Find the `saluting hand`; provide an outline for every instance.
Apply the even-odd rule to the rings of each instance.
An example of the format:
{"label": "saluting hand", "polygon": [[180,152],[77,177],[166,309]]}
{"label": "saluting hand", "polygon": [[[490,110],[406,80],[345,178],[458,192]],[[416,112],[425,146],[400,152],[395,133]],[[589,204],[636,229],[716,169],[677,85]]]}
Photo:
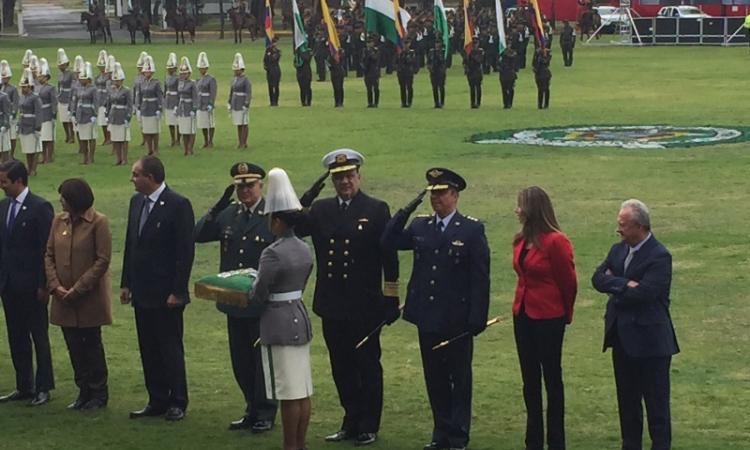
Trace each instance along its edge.
{"label": "saluting hand", "polygon": [[412,214],[423,200],[423,196],[424,197],[428,191],[425,189],[419,193],[412,201],[403,208],[404,212],[408,214]]}
{"label": "saluting hand", "polygon": [[225,190],[222,196],[219,200],[211,209],[209,213],[211,217],[216,218],[220,212],[230,205],[232,200],[231,198],[234,192],[235,188],[235,184],[230,184]]}
{"label": "saluting hand", "polygon": [[322,190],[325,186],[325,181],[329,175],[329,171],[326,171],[316,179],[308,191],[305,192],[300,199],[300,203],[304,208],[310,207],[312,203],[319,195]]}

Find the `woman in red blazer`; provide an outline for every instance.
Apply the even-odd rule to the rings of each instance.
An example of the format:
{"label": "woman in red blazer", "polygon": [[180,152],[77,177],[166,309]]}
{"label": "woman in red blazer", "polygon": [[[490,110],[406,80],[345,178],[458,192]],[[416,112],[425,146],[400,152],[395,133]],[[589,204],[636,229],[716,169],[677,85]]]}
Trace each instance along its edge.
{"label": "woman in red blazer", "polygon": [[565,450],[564,421],[564,390],[562,378],[561,357],[563,338],[566,325],[572,322],[573,308],[577,292],[577,281],[571,244],[567,237],[560,231],[549,196],[543,189],[537,186],[531,186],[520,190],[515,211],[522,228],[514,237],[513,252],[513,266],[518,276],[513,308],[515,337],[523,382],[523,394],[527,411],[526,450],[542,450],[544,446],[544,431],[541,383],[543,374],[547,395],[547,443],[549,450]]}

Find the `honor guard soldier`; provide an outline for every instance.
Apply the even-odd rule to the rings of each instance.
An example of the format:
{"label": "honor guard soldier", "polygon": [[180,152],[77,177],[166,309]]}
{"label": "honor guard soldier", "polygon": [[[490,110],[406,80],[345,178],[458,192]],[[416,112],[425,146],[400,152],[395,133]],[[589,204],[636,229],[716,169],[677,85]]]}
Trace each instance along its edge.
{"label": "honor guard soldier", "polygon": [[538,91],[538,109],[546,109],[549,107],[550,93],[549,86],[552,75],[549,67],[551,59],[551,55],[548,48],[541,47],[535,50],[532,65],[535,76],[535,79]]}
{"label": "honor guard soldier", "polygon": [[572,66],[573,60],[573,52],[576,40],[575,29],[571,27],[568,21],[563,21],[564,27],[560,34],[560,43],[564,64],[565,67]]}
{"label": "honor guard soldier", "polygon": [[81,164],[86,164],[93,163],[97,137],[96,132],[98,108],[96,106],[99,102],[99,89],[92,84],[92,69],[90,63],[85,63],[78,75],[78,85],[71,109],[71,115],[74,123],[77,129],[79,148],[79,152],[82,156]]}
{"label": "honor guard soldier", "polygon": [[9,159],[10,149],[10,134],[9,130],[11,118],[12,108],[11,101],[8,95],[0,89],[0,158],[2,158],[2,162]]}
{"label": "honor guard soldier", "polygon": [[29,67],[30,71],[31,69],[34,92],[39,93],[40,84],[38,79],[40,68],[40,61],[37,55],[32,55],[30,59]]}
{"label": "honor guard soldier", "polygon": [[[243,162],[232,165],[230,172],[233,182],[225,191],[221,198],[197,223],[194,232],[194,238],[197,243],[220,242],[220,272],[249,268],[257,269],[261,252],[274,241],[273,234],[269,231],[267,219],[264,215],[266,205],[262,193],[265,171],[257,165]],[[266,398],[260,348],[254,345],[260,334],[260,316],[262,308],[256,305],[249,305],[243,308],[217,302],[217,309],[227,315],[227,327],[230,355],[234,376],[244,396],[246,408],[242,417],[229,425],[229,430],[250,429],[255,433],[260,433],[271,429],[276,415],[277,403]],[[231,197],[236,189],[239,202],[231,203]]]}
{"label": "honor guard soldier", "polygon": [[23,70],[24,69],[29,68],[31,64],[31,59],[33,55],[33,51],[31,49],[27,49],[25,52],[21,62]]}
{"label": "honor guard soldier", "polygon": [[197,128],[202,130],[204,143],[202,148],[213,148],[213,138],[215,129],[214,112],[214,108],[217,92],[217,83],[215,78],[207,73],[209,69],[209,61],[205,52],[200,52],[196,65],[199,71],[200,76],[196,79],[199,95],[199,103],[197,113]]}
{"label": "honor guard soldier", "polygon": [[447,66],[444,45],[441,39],[435,40],[435,48],[429,50],[427,58],[427,65],[430,75],[434,104],[434,108],[438,109],[444,107],[445,95],[445,87]]}
{"label": "honor guard soldier", "polygon": [[326,62],[330,53],[328,46],[327,34],[323,26],[318,26],[314,36],[314,54],[316,65],[316,70],[318,78],[317,82],[322,82],[326,81]]}
{"label": "honor guard soldier", "polygon": [[485,58],[485,52],[480,46],[480,40],[477,36],[472,39],[472,47],[469,53],[464,59],[463,65],[470,89],[470,94],[471,108],[476,109],[480,107],[481,103],[482,94],[483,66]]}
{"label": "honor guard soldier", "polygon": [[506,47],[501,56],[501,59],[498,64],[499,70],[499,77],[503,100],[503,105],[504,109],[508,109],[512,108],[514,96],[514,88],[517,77],[515,67],[516,51],[509,47]]}
{"label": "honor guard soldier", "polygon": [[352,67],[355,67],[357,77],[362,77],[365,75],[360,62],[366,48],[366,33],[364,30],[364,24],[360,21],[356,21],[354,28],[355,33],[354,40],[354,53],[352,56]]}
{"label": "honor guard soldier", "polygon": [[[78,127],[74,117],[77,103],[78,103],[78,97],[81,95],[82,87],[80,80],[80,75],[85,69],[85,63],[81,55],[76,55],[73,62],[71,88],[70,95],[70,99],[67,106],[67,114],[69,115],[73,129],[74,137],[78,137]],[[78,152],[83,154],[84,148],[78,138]]]}
{"label": "honor guard soldier", "polygon": [[195,140],[196,124],[196,112],[198,107],[199,97],[198,89],[196,83],[191,79],[192,69],[187,57],[182,57],[180,63],[179,69],[180,81],[178,91],[179,101],[175,111],[175,115],[178,120],[178,131],[182,138],[183,144],[184,155],[189,156],[193,155],[193,148]]}
{"label": "honor guard soldier", "polygon": [[[134,78],[132,88],[134,103],[134,109],[131,114],[135,114],[140,110],[141,102],[141,88],[144,78],[142,71],[143,66],[145,63],[145,58],[149,55],[144,51],[142,51],[139,56],[136,66],[137,72]],[[138,114],[137,119],[139,126],[141,126],[141,118]],[[142,137],[141,146],[145,146],[145,137]]]}
{"label": "honor guard soldier", "polygon": [[328,58],[328,64],[331,75],[331,82],[333,90],[334,102],[335,107],[344,107],[344,81],[346,74],[344,66],[340,59],[343,55],[343,51],[335,55],[329,53]]}
{"label": "honor guard soldier", "polygon": [[[323,335],[328,349],[334,382],[345,414],[340,430],[326,437],[326,441],[355,440],[355,445],[366,445],[375,442],[380,423],[383,399],[383,373],[380,361],[380,326],[392,323],[399,318],[398,285],[398,258],[395,250],[382,251],[379,239],[390,217],[389,206],[384,202],[367,195],[359,189],[360,181],[359,169],[364,161],[363,155],[349,149],[340,149],[328,153],[323,159],[323,165],[330,174],[337,195],[313,202],[322,189],[328,172],[321,176],[301,198],[299,203],[310,210],[295,228],[300,237],[311,236],[315,248],[317,273],[313,305],[313,311],[322,318]],[[370,338],[357,349],[357,344],[372,331]]]}
{"label": "honor guard soldier", "polygon": [[[107,57],[107,63],[105,67],[105,71],[108,77],[107,90],[105,106],[105,114],[104,114],[106,129],[105,131],[110,142],[110,145],[112,142],[111,131],[109,125],[108,119],[109,111],[109,106],[108,102],[110,97],[115,89],[114,82],[113,78],[116,65],[116,61],[113,55],[109,54]],[[111,154],[115,155],[114,145]]]}
{"label": "honor guard soldier", "polygon": [[69,106],[71,99],[73,85],[75,81],[75,76],[74,71],[68,70],[69,64],[69,59],[64,49],[59,48],[56,62],[59,70],[57,77],[58,108],[57,112],[65,132],[65,143],[75,143],[75,136],[73,126],[69,112]]}
{"label": "honor guard soldier", "polygon": [[170,146],[174,147],[179,145],[178,121],[174,109],[179,105],[179,83],[180,79],[179,75],[175,73],[177,69],[177,58],[175,53],[170,53],[166,65],[167,73],[165,76],[164,88],[165,94],[164,101],[165,121],[169,128],[171,140]]}
{"label": "honor guard soldier", "polygon": [[415,72],[418,68],[418,64],[414,50],[410,48],[411,38],[404,38],[404,49],[397,55],[396,68],[398,75],[398,80],[400,88],[401,102],[402,108],[407,108],[411,106],[413,97],[413,81]]}
{"label": "honor guard soldier", "polygon": [[18,124],[18,133],[21,145],[21,150],[26,156],[29,175],[36,175],[37,159],[37,153],[41,153],[41,146],[40,133],[42,129],[43,116],[42,113],[42,102],[40,98],[34,90],[34,82],[33,75],[30,68],[23,69],[20,85],[22,95],[19,107]]}
{"label": "honor guard soldier", "polygon": [[367,91],[368,108],[377,108],[380,94],[379,87],[380,72],[379,51],[375,44],[375,40],[371,37],[366,40],[367,48],[366,46],[361,63],[364,73],[365,84]]}
{"label": "honor guard soldier", "polygon": [[312,52],[306,45],[295,49],[295,59],[294,63],[296,70],[296,75],[300,91],[300,96],[301,106],[311,106],[312,96],[311,82],[312,80],[312,71],[311,66]]}
{"label": "honor guard soldier", "polygon": [[263,60],[263,66],[266,73],[267,80],[270,106],[278,106],[279,92],[279,86],[281,75],[281,71],[279,63],[281,55],[281,51],[277,47],[278,37],[274,37],[272,40],[271,45],[266,48]]}
{"label": "honor guard soldier", "polygon": [[120,62],[114,64],[114,70],[112,74],[112,88],[109,94],[107,112],[107,121],[116,160],[115,165],[126,165],[128,162],[128,143],[130,140],[130,122],[132,117],[133,105],[133,98],[132,91],[127,87],[123,85],[125,75]]}
{"label": "honor guard soldier", "polygon": [[48,82],[51,77],[51,73],[48,62],[44,57],[40,61],[40,69],[38,77],[39,83],[38,95],[42,101],[42,114],[43,120],[41,133],[42,151],[42,164],[52,163],[54,155],[55,133],[55,127],[58,105],[56,88]]}
{"label": "honor guard soldier", "polygon": [[10,152],[2,152],[1,161],[4,162],[12,158],[14,153],[17,139],[17,118],[20,102],[20,97],[17,88],[10,83],[12,75],[12,72],[8,61],[2,60],[0,63],[0,91],[8,96],[11,107],[8,134],[8,138],[10,141]]}
{"label": "honor guard soldier", "polygon": [[110,137],[108,132],[106,118],[106,103],[108,96],[108,90],[110,82],[110,72],[107,72],[108,53],[104,50],[101,50],[96,63],[98,69],[98,73],[94,81],[98,94],[97,111],[96,115],[97,119],[97,124],[101,127],[103,134],[103,140],[102,145],[107,145],[111,143]]}
{"label": "honor guard soldier", "polygon": [[145,59],[142,71],[144,78],[141,85],[141,106],[138,112],[140,116],[142,132],[146,141],[147,149],[149,155],[158,155],[158,151],[160,128],[160,118],[162,113],[164,93],[160,81],[153,77],[156,68],[153,57],[149,55]]}
{"label": "honor guard soldier", "polygon": [[483,49],[484,57],[482,64],[482,71],[484,75],[489,74],[492,68],[490,59],[492,54],[496,52],[497,45],[493,50],[493,41],[488,29],[486,25],[480,26],[480,33],[478,37],[479,41],[479,48]]}
{"label": "honor guard soldier", "polygon": [[[381,241],[384,248],[414,251],[414,262],[405,302],[404,319],[417,326],[425,380],[434,422],[431,442],[425,446],[424,450],[464,450],[468,443],[471,418],[473,337],[485,330],[487,321],[490,282],[489,275],[490,254],[483,224],[476,219],[460,214],[456,209],[459,193],[467,187],[464,179],[455,172],[442,168],[434,168],[427,171],[428,187],[405,207],[397,212],[384,231]],[[434,214],[417,216],[407,227],[406,222],[428,191]],[[436,345],[464,333],[468,335],[438,349],[433,349]]]}
{"label": "honor guard soldier", "polygon": [[252,96],[252,86],[250,81],[244,74],[245,68],[244,59],[240,53],[236,53],[234,59],[232,66],[234,76],[231,82],[227,108],[230,112],[233,124],[237,127],[238,143],[237,149],[243,149],[247,148],[247,142],[249,131],[249,108]]}

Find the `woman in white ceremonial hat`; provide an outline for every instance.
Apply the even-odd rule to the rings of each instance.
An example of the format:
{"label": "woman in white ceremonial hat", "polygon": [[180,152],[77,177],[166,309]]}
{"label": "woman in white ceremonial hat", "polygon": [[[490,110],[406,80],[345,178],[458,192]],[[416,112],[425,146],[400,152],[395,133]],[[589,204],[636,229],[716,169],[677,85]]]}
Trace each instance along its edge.
{"label": "woman in white ceremonial hat", "polygon": [[116,159],[115,165],[126,165],[128,148],[127,144],[130,138],[129,127],[129,123],[132,116],[133,106],[133,99],[131,90],[122,84],[125,78],[125,74],[119,61],[115,66],[112,76],[112,89],[109,95],[108,102],[108,112],[107,116],[108,126]]}
{"label": "woman in white ceremonial hat", "polygon": [[11,84],[12,72],[8,61],[2,60],[0,63],[0,92],[8,96],[11,108],[9,125],[7,133],[10,144],[10,151],[0,153],[0,162],[4,162],[13,158],[17,140],[17,117],[20,101],[20,97],[17,88]]}
{"label": "woman in white ceremonial hat", "polygon": [[115,61],[113,56],[110,68],[109,56],[105,50],[101,50],[97,59],[96,65],[98,69],[98,73],[94,81],[98,93],[97,112],[97,125],[101,127],[103,135],[102,145],[107,145],[111,143],[107,125],[106,103],[108,98],[108,92],[111,81],[111,74],[114,68]]}
{"label": "woman in white ceremonial hat", "polygon": [[252,93],[252,88],[250,80],[244,75],[245,65],[243,57],[240,53],[236,53],[234,59],[232,67],[235,76],[232,78],[227,108],[230,112],[233,124],[237,126],[238,144],[237,149],[247,148],[247,142],[249,131],[249,109]]}
{"label": "woman in white ceremonial hat", "polygon": [[54,154],[55,134],[55,127],[58,103],[56,88],[48,83],[51,75],[48,62],[45,58],[41,58],[40,62],[39,73],[37,77],[39,84],[38,94],[42,102],[42,127],[40,135],[42,144],[42,165],[53,161]]}
{"label": "woman in white ceremonial hat", "polygon": [[97,119],[99,99],[99,91],[96,86],[92,83],[92,68],[90,63],[86,62],[83,67],[78,76],[80,85],[75,96],[75,102],[73,110],[73,119],[77,129],[79,147],[79,151],[82,155],[81,164],[89,164],[94,162],[94,154],[96,146],[97,132]]}
{"label": "woman in white ceremonial hat", "polygon": [[24,54],[21,61],[23,69],[29,68],[29,67],[31,63],[31,57],[33,56],[33,52],[31,49],[27,49]]}
{"label": "woman in white ceremonial hat", "polygon": [[142,70],[143,79],[141,83],[140,92],[140,105],[137,113],[140,119],[142,131],[149,155],[158,155],[158,150],[160,126],[160,119],[164,95],[160,82],[153,75],[155,71],[155,64],[152,56],[146,56]]}
{"label": "woman in white ceremonial hat", "polygon": [[175,53],[170,53],[166,64],[167,74],[165,77],[164,89],[165,93],[164,100],[164,109],[165,121],[169,128],[171,140],[171,147],[179,146],[178,121],[174,111],[179,103],[179,86],[180,76],[175,73],[177,69],[177,58]]}
{"label": "woman in white ceremonial hat", "polygon": [[277,239],[260,254],[258,273],[249,296],[250,303],[262,306],[260,321],[260,341],[267,399],[280,400],[284,450],[297,450],[306,448],[306,435],[311,412],[311,397],[313,390],[309,348],[312,332],[309,316],[302,299],[302,295],[313,267],[312,254],[308,244],[295,236],[294,227],[302,216],[302,207],[285,171],[276,167],[269,172],[265,214],[270,216],[270,229]]}
{"label": "woman in white ceremonial hat", "polygon": [[182,138],[184,153],[185,156],[193,155],[193,149],[195,138],[196,125],[195,120],[199,99],[198,90],[195,81],[190,79],[192,71],[189,61],[187,57],[182,57],[179,68],[179,72],[181,80],[178,91],[179,95],[179,102],[174,111],[178,119],[178,124],[179,132]]}
{"label": "woman in white ceremonial hat", "polygon": [[0,156],[3,160],[3,162],[10,153],[10,134],[9,130],[12,110],[10,97],[1,90],[0,91]]}
{"label": "woman in white ceremonial hat", "polygon": [[[136,114],[140,110],[141,102],[141,92],[142,84],[144,80],[144,76],[142,72],[146,58],[148,55],[146,51],[142,51],[139,56],[136,65],[137,72],[134,78],[132,87],[134,102],[134,111]],[[146,142],[146,139],[142,131],[142,140],[140,145],[144,146]],[[141,124],[141,116],[137,114],[137,120],[140,127]]]}
{"label": "woman in white ceremonial hat", "polygon": [[34,92],[34,81],[32,72],[30,68],[25,68],[18,86],[21,87],[22,94],[19,108],[18,125],[18,134],[21,145],[21,150],[26,156],[29,175],[36,175],[37,163],[37,154],[42,152],[40,134],[42,127],[42,102],[38,95]]}
{"label": "woman in white ceremonial hat", "polygon": [[29,62],[29,69],[31,70],[33,83],[34,91],[38,93],[39,89],[39,85],[38,78],[40,67],[40,62],[38,56],[32,55]]}
{"label": "woman in white ceremonial hat", "polygon": [[75,138],[74,129],[69,111],[69,107],[73,93],[73,90],[76,80],[75,70],[72,71],[68,70],[69,66],[69,59],[64,49],[60,48],[58,51],[56,64],[59,70],[57,76],[58,109],[57,112],[65,133],[65,143],[75,143]]}
{"label": "woman in white ceremonial hat", "polygon": [[214,108],[217,92],[217,83],[215,78],[207,73],[209,68],[209,61],[205,52],[200,52],[196,65],[200,74],[196,81],[199,93],[199,104],[197,112],[197,128],[202,131],[204,141],[203,148],[212,148],[215,128],[214,115]]}
{"label": "woman in white ceremonial hat", "polygon": [[[83,57],[80,55],[76,55],[74,59],[72,74],[73,79],[71,85],[71,93],[70,100],[67,106],[68,113],[71,119],[71,123],[75,137],[78,137],[77,125],[73,118],[75,111],[75,107],[81,86],[79,80],[80,72],[84,70],[85,67]],[[80,139],[78,139],[79,149],[79,153],[82,153]]]}

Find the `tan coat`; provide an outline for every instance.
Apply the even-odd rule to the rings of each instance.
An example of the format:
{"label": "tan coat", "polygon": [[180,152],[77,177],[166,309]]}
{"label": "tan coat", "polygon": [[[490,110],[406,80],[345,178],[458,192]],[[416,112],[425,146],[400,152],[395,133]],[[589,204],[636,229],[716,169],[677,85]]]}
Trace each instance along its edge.
{"label": "tan coat", "polygon": [[73,327],[86,328],[112,324],[109,268],[111,257],[111,234],[107,218],[91,208],[78,219],[72,222],[69,213],[65,212],[56,215],[52,223],[45,258],[45,266],[49,289],[52,293],[59,286],[74,290],[65,302],[53,295],[50,317],[50,323],[64,327]]}

